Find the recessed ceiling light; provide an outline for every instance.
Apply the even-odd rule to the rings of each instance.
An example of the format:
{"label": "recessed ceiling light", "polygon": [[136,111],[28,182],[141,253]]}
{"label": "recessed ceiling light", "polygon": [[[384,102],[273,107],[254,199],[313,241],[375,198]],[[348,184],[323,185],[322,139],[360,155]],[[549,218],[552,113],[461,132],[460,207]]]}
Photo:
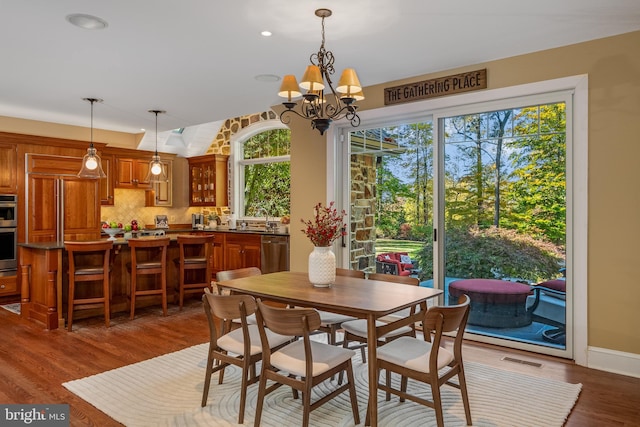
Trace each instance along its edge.
{"label": "recessed ceiling light", "polygon": [[270,31],[266,30],[261,32],[261,35],[265,37],[269,37],[273,34]]}
{"label": "recessed ceiling light", "polygon": [[103,29],[107,27],[108,23],[104,20],[100,18],[91,15],[83,14],[71,14],[66,16],[66,20],[72,24],[81,28],[94,30],[95,29]]}
{"label": "recessed ceiling light", "polygon": [[276,75],[268,74],[261,74],[261,75],[254,76],[256,80],[262,82],[276,82],[280,80],[280,77]]}

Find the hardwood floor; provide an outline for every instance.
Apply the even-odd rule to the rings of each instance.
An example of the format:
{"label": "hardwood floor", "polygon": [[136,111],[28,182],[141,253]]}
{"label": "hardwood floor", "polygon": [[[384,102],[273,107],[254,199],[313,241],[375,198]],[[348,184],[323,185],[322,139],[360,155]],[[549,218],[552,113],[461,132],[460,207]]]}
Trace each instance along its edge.
{"label": "hardwood floor", "polygon": [[[181,312],[175,305],[170,305],[168,317],[162,317],[160,307],[149,307],[136,312],[136,320],[130,321],[125,313],[115,315],[109,329],[105,328],[102,317],[74,321],[73,332],[69,333],[64,329],[49,331],[6,310],[0,308],[0,329],[2,338],[0,342],[0,402],[44,404],[53,403],[70,403],[71,426],[118,426],[117,422],[62,387],[61,383],[123,366],[208,341],[208,329],[201,302],[190,298]],[[576,404],[565,425],[572,427],[597,426],[640,426],[640,379],[584,368],[565,360],[471,342],[466,342],[464,349],[465,360],[478,362],[509,370],[561,380],[572,383],[583,383],[583,389]],[[540,367],[503,360],[504,356],[539,363]],[[531,405],[536,405],[536,397],[531,395]]]}

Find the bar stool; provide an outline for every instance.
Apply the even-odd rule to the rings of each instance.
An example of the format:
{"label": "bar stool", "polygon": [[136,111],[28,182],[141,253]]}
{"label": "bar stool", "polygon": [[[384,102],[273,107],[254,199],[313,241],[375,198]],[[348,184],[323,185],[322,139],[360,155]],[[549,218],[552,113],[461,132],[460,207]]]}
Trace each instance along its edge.
{"label": "bar stool", "polygon": [[[69,277],[67,327],[68,331],[72,331],[72,324],[74,309],[78,306],[85,306],[81,309],[92,309],[99,305],[104,305],[105,326],[110,327],[110,288],[109,284],[110,252],[113,246],[113,240],[98,240],[96,241],[64,242],[64,246],[68,253],[68,262],[69,266],[68,273]],[[86,292],[77,292],[84,295],[76,298],[76,284],[102,281],[102,296],[86,296]]]}
{"label": "bar stool", "polygon": [[177,240],[179,247],[180,258],[176,258],[174,261],[179,268],[179,306],[182,310],[185,293],[202,293],[204,288],[211,288],[211,251],[214,235],[178,235]]}
{"label": "bar stool", "polygon": [[[167,316],[167,271],[166,267],[167,249],[170,239],[167,235],[167,237],[159,237],[137,238],[128,239],[127,243],[131,249],[131,263],[127,265],[131,275],[130,306],[130,320],[134,319],[137,297],[146,296],[161,295],[162,299],[163,316]],[[159,273],[160,275],[160,284],[151,289],[146,288],[138,289],[138,275],[153,275],[156,280]]]}

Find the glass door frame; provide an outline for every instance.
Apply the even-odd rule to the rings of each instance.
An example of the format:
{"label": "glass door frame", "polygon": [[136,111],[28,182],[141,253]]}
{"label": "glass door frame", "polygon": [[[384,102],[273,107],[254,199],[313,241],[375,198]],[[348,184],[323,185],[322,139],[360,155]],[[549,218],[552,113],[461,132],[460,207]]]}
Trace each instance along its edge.
{"label": "glass door frame", "polygon": [[[558,100],[558,91],[568,96],[567,110],[567,265],[572,267],[567,270],[567,292],[573,296],[567,300],[567,332],[566,350],[541,348],[493,339],[478,338],[470,334],[469,338],[557,356],[574,359],[578,364],[587,365],[587,300],[588,218],[588,76],[581,75],[534,83],[470,93],[452,97],[445,97],[375,109],[360,112],[361,129],[415,121],[423,121],[433,116],[433,136],[440,139],[440,118],[464,112],[495,110],[512,98],[527,97],[527,104],[538,98],[547,102],[551,93]],[[348,133],[354,129],[346,122],[336,122],[327,133],[327,200],[335,200],[340,202],[349,215],[350,193],[343,185],[348,181],[349,160]],[[438,207],[435,211],[434,223],[440,231],[444,229],[441,211],[443,188],[443,180],[438,178],[444,169],[442,146],[434,144],[436,186],[441,191],[436,191]],[[444,262],[442,258],[443,239],[438,238],[434,248],[434,285],[440,287],[443,283]],[[348,266],[349,252],[335,247],[338,259]]]}

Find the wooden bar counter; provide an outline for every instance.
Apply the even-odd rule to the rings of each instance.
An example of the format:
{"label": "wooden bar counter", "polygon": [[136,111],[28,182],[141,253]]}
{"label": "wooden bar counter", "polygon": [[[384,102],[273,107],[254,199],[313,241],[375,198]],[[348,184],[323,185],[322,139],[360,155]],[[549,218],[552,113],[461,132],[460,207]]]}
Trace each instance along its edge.
{"label": "wooden bar counter", "polygon": [[[63,242],[48,242],[44,243],[19,243],[19,277],[21,289],[21,316],[44,324],[47,329],[54,329],[64,327],[68,282],[68,261]],[[129,308],[128,295],[130,287],[130,274],[126,265],[131,262],[131,253],[125,239],[120,238],[115,240],[111,255],[110,289],[111,293],[111,313],[127,312]],[[170,241],[167,257],[167,290],[169,303],[177,302],[178,269],[173,260],[179,257],[179,248],[177,242],[177,235],[169,235]],[[74,320],[94,315],[100,316],[104,313],[99,309],[94,310],[84,310],[73,316]],[[136,303],[138,307],[160,303],[159,295],[157,303],[154,298],[142,299]],[[101,285],[97,282],[95,286],[97,291]],[[151,240],[155,237],[143,237]]]}

